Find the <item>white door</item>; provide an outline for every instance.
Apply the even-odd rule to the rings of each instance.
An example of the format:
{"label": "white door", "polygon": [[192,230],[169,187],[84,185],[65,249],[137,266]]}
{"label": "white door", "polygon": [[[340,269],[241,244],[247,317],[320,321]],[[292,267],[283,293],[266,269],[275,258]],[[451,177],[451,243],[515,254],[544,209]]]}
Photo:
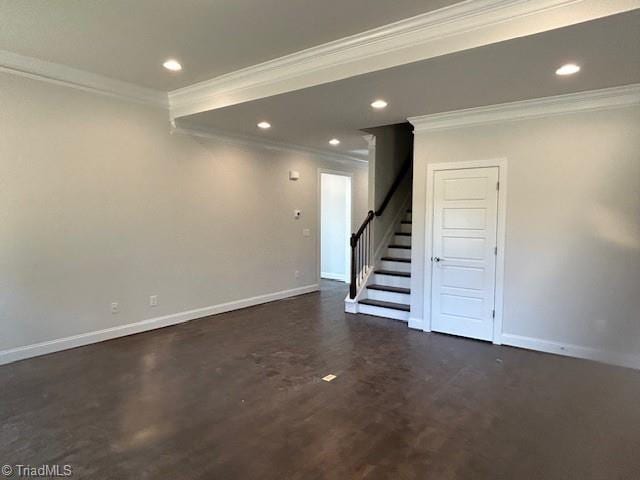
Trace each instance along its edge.
{"label": "white door", "polygon": [[432,284],[431,300],[432,330],[445,333],[492,341],[495,303],[495,291],[499,168],[495,167],[481,168],[436,171],[434,177]]}

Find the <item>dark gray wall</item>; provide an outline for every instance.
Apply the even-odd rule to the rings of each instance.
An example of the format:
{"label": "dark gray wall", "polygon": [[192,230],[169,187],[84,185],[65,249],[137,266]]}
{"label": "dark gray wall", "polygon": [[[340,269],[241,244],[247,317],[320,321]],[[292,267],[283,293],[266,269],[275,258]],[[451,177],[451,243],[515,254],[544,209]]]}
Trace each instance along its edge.
{"label": "dark gray wall", "polygon": [[[411,155],[413,143],[412,125],[406,124],[397,124],[369,129],[365,131],[375,136],[375,160],[373,164],[373,177],[372,181],[374,190],[373,198],[374,202],[374,209],[379,209],[385,197],[405,162]],[[376,219],[373,236],[374,244],[374,251],[380,247],[383,238],[393,221],[402,205],[403,200],[407,197],[411,189],[412,177],[410,171],[388,205],[383,215]]]}

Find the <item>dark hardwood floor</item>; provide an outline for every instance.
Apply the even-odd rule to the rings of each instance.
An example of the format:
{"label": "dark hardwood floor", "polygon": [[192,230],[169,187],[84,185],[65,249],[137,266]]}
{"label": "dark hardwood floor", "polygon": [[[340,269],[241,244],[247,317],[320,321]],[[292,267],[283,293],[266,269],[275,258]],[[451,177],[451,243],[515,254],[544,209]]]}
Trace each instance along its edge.
{"label": "dark hardwood floor", "polygon": [[[343,313],[345,285],[327,281],[324,291],[0,367],[0,464],[71,464],[76,478],[107,479],[492,479],[572,480],[640,479],[640,372],[441,335],[410,331],[403,322]],[[338,377],[328,384],[320,379],[329,373]]]}

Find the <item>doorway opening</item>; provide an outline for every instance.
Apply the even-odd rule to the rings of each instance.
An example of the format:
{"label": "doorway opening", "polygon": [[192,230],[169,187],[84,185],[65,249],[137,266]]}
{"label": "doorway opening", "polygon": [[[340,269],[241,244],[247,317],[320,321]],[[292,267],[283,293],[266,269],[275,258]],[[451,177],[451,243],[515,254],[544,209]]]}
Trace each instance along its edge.
{"label": "doorway opening", "polygon": [[350,268],[349,241],[351,230],[352,197],[351,174],[339,172],[320,171],[320,278],[323,279],[344,282],[350,282]]}

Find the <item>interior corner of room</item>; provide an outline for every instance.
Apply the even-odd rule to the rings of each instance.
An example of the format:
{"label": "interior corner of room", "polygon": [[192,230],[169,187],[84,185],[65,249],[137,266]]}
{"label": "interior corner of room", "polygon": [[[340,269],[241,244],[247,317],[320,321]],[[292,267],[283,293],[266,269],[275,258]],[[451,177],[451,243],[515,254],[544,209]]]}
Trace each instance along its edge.
{"label": "interior corner of room", "polygon": [[72,3],[7,0],[0,4],[4,27],[0,32],[0,406],[0,456],[7,464],[1,473],[35,476],[17,465],[69,464],[76,475],[131,479],[140,474],[182,476],[184,469],[215,478],[313,478],[330,464],[336,478],[607,478],[636,478],[640,383],[640,68],[638,57],[640,0],[459,0],[372,2],[361,0],[311,2],[235,0],[178,3],[161,0]]}

